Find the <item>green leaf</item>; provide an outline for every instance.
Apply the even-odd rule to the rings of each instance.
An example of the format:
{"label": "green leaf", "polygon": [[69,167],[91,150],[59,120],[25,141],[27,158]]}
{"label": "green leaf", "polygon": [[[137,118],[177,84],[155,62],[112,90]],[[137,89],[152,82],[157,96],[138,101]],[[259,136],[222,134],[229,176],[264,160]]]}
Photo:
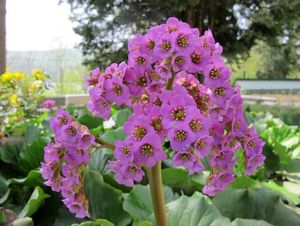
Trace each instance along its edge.
{"label": "green leaf", "polygon": [[3,205],[9,198],[12,190],[10,189],[8,189],[6,193],[0,198],[0,205]]}
{"label": "green leaf", "polygon": [[[123,209],[129,213],[137,222],[140,222],[144,220],[148,220],[149,216],[153,214],[153,209],[150,190],[149,186],[135,185],[131,191],[128,195],[124,195],[125,200],[123,205]],[[179,195],[175,195],[169,187],[164,187],[165,202],[167,203],[179,197],[177,196]]]}
{"label": "green leaf", "polygon": [[118,127],[118,128],[111,130],[109,130],[103,134],[102,139],[103,139],[108,142],[113,144],[116,140],[121,140],[125,139],[126,136],[124,132],[123,133],[123,129],[122,127]]}
{"label": "green leaf", "polygon": [[12,224],[12,226],[34,226],[33,220],[31,218],[27,217],[19,219],[16,219]]}
{"label": "green leaf", "polygon": [[23,209],[19,214],[18,216],[21,217],[25,217],[30,216],[35,213],[40,206],[44,204],[44,200],[49,197],[51,197],[47,194],[45,194],[41,188],[37,186],[34,190],[30,198]]}
{"label": "green leaf", "polygon": [[99,127],[97,126],[102,125],[103,121],[103,120],[95,116],[94,116],[87,112],[88,113],[86,113],[81,116],[77,118],[78,122],[82,124],[87,126],[89,129],[93,129]]}
{"label": "green leaf", "polygon": [[36,170],[31,170],[25,178],[19,179],[13,178],[8,180],[7,183],[9,185],[16,184],[20,184],[29,186],[34,187],[42,184],[44,180],[43,179],[40,172]]}
{"label": "green leaf", "polygon": [[100,173],[95,171],[89,171],[85,174],[84,185],[84,189],[89,201],[89,212],[92,219],[104,218],[110,220],[118,226],[124,226],[128,224],[131,220],[130,216],[122,209],[123,200],[121,191],[105,183]]}
{"label": "green leaf", "polygon": [[232,188],[245,188],[254,187],[258,185],[258,182],[255,180],[249,177],[245,176],[241,177],[237,177],[234,182],[229,186]]}
{"label": "green leaf", "polygon": [[299,159],[300,159],[300,145],[298,145],[292,152],[292,158]]}
{"label": "green leaf", "polygon": [[281,198],[279,194],[269,189],[263,188],[250,188],[248,189],[229,189],[213,198],[213,203],[218,209],[222,214],[223,216],[228,217],[232,220],[239,218],[246,218],[250,219],[263,220],[267,222],[276,226],[292,226],[299,225],[300,219],[300,215],[288,207],[283,203]]}
{"label": "green leaf", "polygon": [[[196,181],[191,178],[194,178],[190,176],[187,171],[182,169],[176,168],[167,168],[162,170],[162,176],[163,184],[167,186],[169,186],[175,190],[182,191],[186,194],[192,194],[194,191],[202,189],[203,185],[197,181],[201,181],[201,178],[198,178]],[[202,173],[199,177],[203,177]]]}
{"label": "green leaf", "polygon": [[240,218],[237,219],[232,222],[232,226],[272,226],[272,225],[265,221],[258,220],[246,219],[238,219]]}
{"label": "green leaf", "polygon": [[[217,221],[221,223],[224,219],[218,210],[212,205],[208,203],[204,195],[197,192],[190,197],[183,195],[178,199],[167,204],[168,220],[169,226],[204,226],[221,225],[216,223]],[[219,218],[223,218],[222,220]]]}
{"label": "green leaf", "polygon": [[47,144],[47,139],[45,138],[40,138],[40,139],[33,141],[31,145],[27,146],[21,153],[20,156],[20,160],[18,166],[21,169],[25,172],[29,172],[31,170],[38,168],[43,160],[44,152],[44,148]]}
{"label": "green leaf", "polygon": [[290,148],[298,144],[299,144],[300,140],[299,135],[293,135],[291,136],[290,136],[286,138],[282,141],[280,143],[287,148]]}
{"label": "green leaf", "polygon": [[112,159],[111,158],[111,155],[109,155],[105,152],[102,150],[96,150],[96,151],[90,158],[88,165],[90,170],[97,171],[102,175],[103,174],[107,172],[108,172],[108,168],[107,164],[108,160]]}
{"label": "green leaf", "polygon": [[12,139],[11,139],[7,142],[3,144],[1,144],[0,149],[0,158],[3,162],[14,165],[18,165],[17,164],[19,160],[19,155],[22,149],[22,141],[23,140],[14,138]]}
{"label": "green leaf", "polygon": [[[4,177],[0,174],[0,198],[5,192],[6,194],[6,192],[8,189],[7,182]],[[1,169],[0,171],[1,173]]]}
{"label": "green leaf", "polygon": [[115,122],[116,122],[116,126],[118,127],[123,126],[123,124],[127,121],[129,116],[132,114],[132,110],[130,108],[127,108],[120,110],[112,117]]}
{"label": "green leaf", "polygon": [[143,221],[139,223],[138,226],[153,226],[152,222],[148,221]]}
{"label": "green leaf", "polygon": [[80,224],[72,224],[72,226],[115,226],[114,224],[107,220],[103,219],[98,219],[94,221],[89,221],[83,222]]}
{"label": "green leaf", "polygon": [[294,193],[289,191],[285,188],[282,186],[280,186],[273,181],[267,181],[269,182],[264,182],[262,183],[265,187],[276,191],[282,194],[284,198],[285,198],[291,203],[295,205],[296,205],[300,204],[300,199],[298,195]]}
{"label": "green leaf", "polygon": [[35,141],[36,143],[37,138],[39,138],[42,130],[42,128],[37,126],[37,125],[26,124],[26,129],[24,137],[24,143],[28,146],[32,145]]}

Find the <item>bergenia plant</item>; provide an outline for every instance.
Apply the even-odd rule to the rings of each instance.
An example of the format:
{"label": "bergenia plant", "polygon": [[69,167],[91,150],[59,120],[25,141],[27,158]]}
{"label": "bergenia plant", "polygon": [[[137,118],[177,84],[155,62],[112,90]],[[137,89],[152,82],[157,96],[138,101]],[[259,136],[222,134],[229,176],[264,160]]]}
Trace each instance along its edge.
{"label": "bergenia plant", "polygon": [[197,28],[191,28],[187,23],[181,22],[175,18],[169,18],[166,23],[153,27],[144,35],[136,35],[128,44],[128,62],[114,63],[102,71],[97,67],[86,80],[91,98],[87,106],[90,112],[103,119],[109,119],[112,105],[121,107],[126,106],[132,108],[133,113],[123,127],[127,136],[124,140],[109,144],[98,137],[93,137],[86,128],[78,123],[66,112],[59,110],[56,117],[51,120],[51,127],[55,135],[55,144],[49,144],[45,150],[45,161],[42,166],[41,171],[47,185],[51,186],[54,191],[60,191],[69,210],[78,217],[88,216],[88,202],[83,189],[83,176],[89,157],[89,147],[97,142],[114,150],[115,161],[109,162],[109,167],[115,174],[115,179],[119,183],[130,187],[139,182],[147,175],[150,186],[156,223],[157,226],[167,226],[164,202],[161,171],[161,162],[171,157],[174,167],[185,167],[190,174],[201,173],[205,168],[203,162],[208,163],[210,172],[203,190],[206,195],[213,196],[222,191],[234,181],[235,175],[233,170],[238,160],[235,153],[242,150],[245,175],[252,175],[264,161],[262,153],[263,143],[253,128],[249,128],[243,116],[243,100],[238,87],[231,86],[231,71],[225,64],[221,56],[222,48],[220,44],[216,43],[210,30],[205,31],[203,37]]}

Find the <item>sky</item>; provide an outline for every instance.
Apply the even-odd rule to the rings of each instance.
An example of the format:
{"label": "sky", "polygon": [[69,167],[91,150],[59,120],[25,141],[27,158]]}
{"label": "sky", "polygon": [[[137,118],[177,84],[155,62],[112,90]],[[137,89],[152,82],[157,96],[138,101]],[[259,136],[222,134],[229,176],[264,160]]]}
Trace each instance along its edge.
{"label": "sky", "polygon": [[20,50],[24,51],[29,50],[49,50],[57,48],[72,48],[80,42],[81,38],[73,32],[73,28],[74,24],[69,20],[70,10],[69,5],[65,4],[58,5],[58,0],[7,0],[6,2],[7,18],[6,16],[7,48],[9,50]]}

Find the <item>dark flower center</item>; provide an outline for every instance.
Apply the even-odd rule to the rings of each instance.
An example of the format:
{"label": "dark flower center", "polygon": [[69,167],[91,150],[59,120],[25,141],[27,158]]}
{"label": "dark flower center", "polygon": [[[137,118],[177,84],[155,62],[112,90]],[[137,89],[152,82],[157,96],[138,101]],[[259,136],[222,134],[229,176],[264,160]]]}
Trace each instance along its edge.
{"label": "dark flower center", "polygon": [[166,52],[168,52],[171,48],[171,44],[168,40],[164,40],[161,45],[161,49]]}
{"label": "dark flower center", "polygon": [[191,58],[192,63],[197,64],[199,64],[201,61],[201,55],[197,53],[192,53]]}
{"label": "dark flower center", "polygon": [[144,127],[140,126],[136,126],[134,130],[134,138],[139,140],[143,138],[147,133],[147,131]]}
{"label": "dark flower center", "polygon": [[131,153],[128,147],[126,146],[122,148],[121,147],[121,152],[123,155],[128,157],[130,154]]}
{"label": "dark flower center", "polygon": [[256,145],[256,142],[254,140],[250,140],[247,144],[247,146],[249,149],[253,149]]}
{"label": "dark flower center", "polygon": [[241,127],[240,121],[239,123],[238,121],[234,123],[234,130],[239,130]]}
{"label": "dark flower center", "polygon": [[129,165],[129,172],[133,174],[135,174],[138,170],[136,166],[131,165],[130,167]]}
{"label": "dark flower center", "polygon": [[99,105],[104,108],[105,108],[109,105],[106,103],[107,102],[101,99],[100,101],[99,99]]}
{"label": "dark flower center", "polygon": [[142,144],[142,149],[141,150],[143,155],[148,156],[154,155],[153,154],[153,150],[152,145],[148,144],[144,144],[143,146]]}
{"label": "dark flower center", "polygon": [[184,120],[186,116],[186,109],[183,107],[177,107],[173,109],[172,114],[172,118],[175,120]]}
{"label": "dark flower center", "polygon": [[146,80],[145,76],[139,76],[136,80],[136,84],[141,87],[143,87],[147,86],[147,78]]}
{"label": "dark flower center", "polygon": [[122,90],[123,91],[121,86],[117,84],[113,84],[113,91],[116,95],[120,96],[122,94]]}
{"label": "dark flower center", "polygon": [[220,97],[224,96],[225,92],[225,88],[221,87],[219,87],[215,89],[214,93],[216,96],[220,96]]}
{"label": "dark flower center", "polygon": [[190,127],[193,132],[195,132],[199,131],[202,127],[202,126],[201,122],[197,119],[193,119],[189,124]]}
{"label": "dark flower center", "polygon": [[86,134],[82,136],[82,140],[85,141],[89,141],[90,139],[90,135],[88,134]]}
{"label": "dark flower center", "polygon": [[185,61],[183,56],[177,56],[175,59],[175,63],[179,65],[185,64],[184,63]]}
{"label": "dark flower center", "polygon": [[160,98],[159,100],[158,96],[153,102],[156,106],[162,106],[162,102]]}
{"label": "dark flower center", "polygon": [[148,41],[147,46],[148,49],[153,50],[155,46],[155,44],[154,39],[153,41],[152,39]]}
{"label": "dark flower center", "polygon": [[178,141],[182,141],[186,140],[187,136],[187,132],[183,130],[180,130],[176,131],[175,135],[175,139]]}
{"label": "dark flower center", "polygon": [[163,131],[162,118],[160,117],[153,117],[151,121],[151,126],[153,127],[156,132],[160,132]]}
{"label": "dark flower center", "polygon": [[68,120],[67,119],[66,117],[62,116],[63,117],[59,117],[59,124],[62,125],[66,125]]}
{"label": "dark flower center", "polygon": [[188,41],[188,37],[186,35],[182,34],[180,34],[179,36],[178,34],[177,40],[177,44],[178,46],[183,48],[187,47],[189,43]]}
{"label": "dark flower center", "polygon": [[220,72],[218,68],[215,68],[211,69],[211,70],[209,74],[209,76],[211,79],[215,79],[214,80],[219,78],[220,74]]}
{"label": "dark flower center", "polygon": [[139,55],[136,59],[136,63],[140,65],[143,65],[145,62],[146,61],[144,57],[140,56]]}
{"label": "dark flower center", "polygon": [[219,152],[216,158],[219,160],[221,160],[225,159],[225,156],[224,152],[220,152],[220,154]]}
{"label": "dark flower center", "polygon": [[75,128],[71,126],[71,127],[68,128],[67,131],[68,134],[73,136],[76,135],[77,132]]}
{"label": "dark flower center", "polygon": [[179,153],[179,157],[181,160],[185,160],[185,161],[190,159],[190,154],[186,153],[181,153],[180,155]]}

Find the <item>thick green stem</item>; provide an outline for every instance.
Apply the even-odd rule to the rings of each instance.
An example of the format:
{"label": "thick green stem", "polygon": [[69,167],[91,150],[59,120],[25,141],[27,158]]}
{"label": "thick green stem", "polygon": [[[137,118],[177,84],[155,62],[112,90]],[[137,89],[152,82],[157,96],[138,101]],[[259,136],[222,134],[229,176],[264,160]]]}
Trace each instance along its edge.
{"label": "thick green stem", "polygon": [[166,83],[166,87],[164,87],[168,90],[171,90],[173,85],[176,74],[171,68],[172,73],[172,77],[168,79]]}
{"label": "thick green stem", "polygon": [[102,147],[107,148],[114,149],[115,148],[114,144],[112,144],[108,142],[105,141],[99,137],[95,137],[95,141],[101,145]]}
{"label": "thick green stem", "polygon": [[161,167],[161,162],[159,161],[154,167],[147,170],[150,187],[152,200],[153,207],[154,211],[156,226],[166,226],[168,225],[167,220],[167,216],[165,206],[164,193],[162,180]]}

